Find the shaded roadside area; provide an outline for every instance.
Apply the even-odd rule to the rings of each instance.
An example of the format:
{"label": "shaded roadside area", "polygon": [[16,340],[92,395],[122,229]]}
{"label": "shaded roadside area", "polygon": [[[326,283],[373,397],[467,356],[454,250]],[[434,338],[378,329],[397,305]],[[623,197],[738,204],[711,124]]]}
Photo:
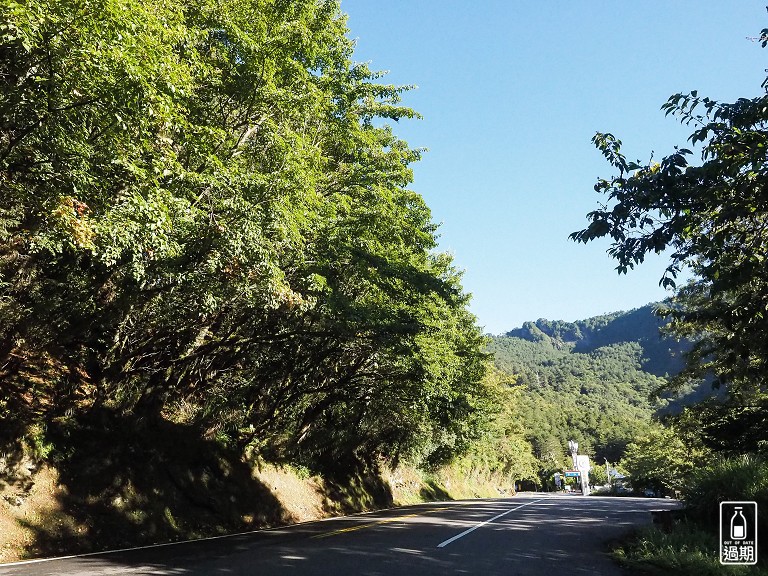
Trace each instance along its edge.
{"label": "shaded roadside area", "polygon": [[267,486],[254,477],[247,463],[215,442],[202,440],[195,429],[161,420],[148,421],[106,410],[95,410],[75,420],[69,419],[54,420],[46,429],[46,438],[54,448],[49,456],[51,464],[38,479],[47,484],[33,496],[31,490],[38,475],[30,476],[24,489],[13,491],[20,508],[28,496],[36,498],[35,507],[17,519],[22,529],[24,556],[34,557],[76,553],[185,539],[285,523],[292,520]]}
{"label": "shaded roadside area", "polygon": [[0,526],[3,536],[1,561],[67,555],[235,533],[392,505],[392,494],[382,478],[362,468],[326,480],[314,479],[302,483],[272,466],[269,473],[259,473],[263,463],[249,461],[215,441],[201,439],[199,430],[162,420],[139,419],[102,408],[77,418],[54,420],[44,433],[52,448],[44,465],[17,456],[5,460],[4,474],[0,475]]}

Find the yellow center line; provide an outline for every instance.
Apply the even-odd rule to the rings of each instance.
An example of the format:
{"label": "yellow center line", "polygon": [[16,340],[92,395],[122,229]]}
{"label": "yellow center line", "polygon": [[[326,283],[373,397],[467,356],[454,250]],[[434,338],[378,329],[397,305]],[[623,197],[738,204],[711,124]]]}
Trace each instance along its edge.
{"label": "yellow center line", "polygon": [[312,536],[311,539],[318,539],[350,532],[398,521],[418,516],[433,513],[451,508],[446,506],[417,513],[394,517],[372,522],[349,527]]}

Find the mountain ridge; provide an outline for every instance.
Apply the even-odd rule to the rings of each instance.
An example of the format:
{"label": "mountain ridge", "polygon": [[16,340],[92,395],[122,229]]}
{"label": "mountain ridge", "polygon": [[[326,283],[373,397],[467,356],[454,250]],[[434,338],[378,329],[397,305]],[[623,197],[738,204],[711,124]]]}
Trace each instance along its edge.
{"label": "mountain ridge", "polygon": [[576,353],[588,353],[607,346],[636,342],[640,345],[642,352],[642,369],[656,376],[674,376],[684,367],[684,353],[690,348],[690,343],[662,333],[662,329],[669,323],[654,312],[660,303],[650,303],[644,306],[627,311],[620,311],[571,322],[541,318],[535,321],[524,322],[522,326],[504,333],[503,337],[518,338],[531,342],[539,342],[550,345],[555,349],[566,350]]}
{"label": "mountain ridge", "polygon": [[573,322],[542,319],[526,322],[520,327],[490,338],[487,350],[493,355],[495,367],[510,376],[521,391],[519,410],[524,427],[540,463],[542,480],[560,465],[558,458],[571,438],[578,441],[586,454],[600,461],[619,462],[630,442],[645,435],[657,417],[678,411],[689,402],[691,394],[698,397],[708,392],[699,386],[677,392],[667,390],[670,377],[676,375],[684,366],[684,354],[691,344],[663,333],[662,329],[668,322],[654,313],[658,303],[651,303],[636,309],[611,313]]}

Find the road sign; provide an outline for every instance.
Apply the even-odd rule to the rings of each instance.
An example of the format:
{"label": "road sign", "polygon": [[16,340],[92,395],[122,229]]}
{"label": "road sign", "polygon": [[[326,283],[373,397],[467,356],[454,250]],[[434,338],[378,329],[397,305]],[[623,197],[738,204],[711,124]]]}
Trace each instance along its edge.
{"label": "road sign", "polygon": [[581,474],[579,470],[566,470],[564,474],[566,478],[567,477],[579,477]]}

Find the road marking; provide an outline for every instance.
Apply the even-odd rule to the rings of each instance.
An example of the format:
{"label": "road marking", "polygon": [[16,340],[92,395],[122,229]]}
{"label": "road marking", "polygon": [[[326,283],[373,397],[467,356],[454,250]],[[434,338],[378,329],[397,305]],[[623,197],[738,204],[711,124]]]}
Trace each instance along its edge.
{"label": "road marking", "polygon": [[283,526],[272,529],[265,529],[193,539],[169,542],[131,547],[68,555],[55,557],[41,558],[4,563],[0,563],[0,569],[10,567],[67,560],[97,556],[101,556],[120,553],[146,550],[158,548],[162,548],[210,541],[227,539],[242,536],[247,536],[262,532],[274,531],[291,526]]}
{"label": "road marking", "polygon": [[433,509],[406,515],[383,519],[378,521],[357,525],[320,534],[310,537],[312,539],[318,539],[346,533],[385,524],[400,521],[405,519],[432,513],[448,509],[450,507],[441,507]]}
{"label": "road marking", "polygon": [[4,563],[0,562],[0,568],[15,567],[31,564],[46,563],[97,556],[103,556],[112,554],[147,550],[161,548],[219,540],[223,540],[246,536],[251,536],[263,533],[277,532],[307,525],[336,520],[338,516],[319,519],[273,527],[214,536],[138,546],[75,554],[54,557],[30,559]]}
{"label": "road marking", "polygon": [[[67,560],[97,556],[101,556],[119,553],[130,552],[169,547],[218,540],[222,540],[244,536],[250,536],[261,533],[275,532],[311,524],[336,520],[337,518],[330,517],[322,519],[303,522],[294,524],[221,535],[170,542],[123,548],[45,558],[30,559],[4,563],[0,562],[0,568],[5,568]],[[425,512],[428,513],[449,508],[444,507]],[[414,516],[419,514],[411,514]]]}
{"label": "road marking", "polygon": [[436,547],[441,548],[446,546],[479,528],[514,511],[518,510],[524,507],[544,500],[544,498],[526,503],[511,509],[480,523],[473,527],[441,543]]}

